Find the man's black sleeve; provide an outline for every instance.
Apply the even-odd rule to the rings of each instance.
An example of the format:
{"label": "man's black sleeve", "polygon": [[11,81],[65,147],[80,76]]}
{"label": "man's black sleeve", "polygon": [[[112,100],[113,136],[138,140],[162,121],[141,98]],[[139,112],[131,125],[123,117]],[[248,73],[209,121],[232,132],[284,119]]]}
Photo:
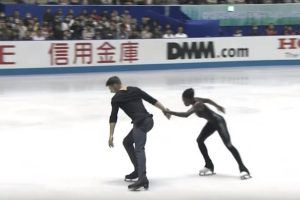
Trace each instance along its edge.
{"label": "man's black sleeve", "polygon": [[119,107],[118,103],[114,102],[112,102],[111,105],[112,105],[112,109],[109,121],[111,123],[115,123],[117,122],[118,114]]}
{"label": "man's black sleeve", "polygon": [[139,91],[142,99],[148,102],[153,105],[157,103],[158,101],[147,93],[142,90],[138,88]]}

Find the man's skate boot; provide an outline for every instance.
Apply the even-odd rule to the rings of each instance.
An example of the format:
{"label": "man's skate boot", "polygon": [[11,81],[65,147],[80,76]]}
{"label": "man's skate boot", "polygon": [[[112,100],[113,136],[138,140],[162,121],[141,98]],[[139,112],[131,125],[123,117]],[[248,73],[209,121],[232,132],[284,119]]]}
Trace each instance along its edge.
{"label": "man's skate boot", "polygon": [[146,177],[139,179],[139,180],[132,184],[128,186],[128,189],[132,191],[136,191],[140,189],[140,188],[144,188],[146,191],[149,187],[149,179],[148,181],[147,177]]}
{"label": "man's skate boot", "polygon": [[127,182],[133,182],[134,180],[138,178],[138,173],[139,172],[135,171],[130,174],[126,175],[124,180]]}

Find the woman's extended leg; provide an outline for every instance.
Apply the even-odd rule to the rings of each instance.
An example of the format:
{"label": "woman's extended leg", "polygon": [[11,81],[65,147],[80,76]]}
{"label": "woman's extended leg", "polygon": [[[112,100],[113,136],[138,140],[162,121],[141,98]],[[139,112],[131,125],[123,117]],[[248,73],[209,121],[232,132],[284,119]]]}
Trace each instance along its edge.
{"label": "woman's extended leg", "polygon": [[208,154],[208,152],[205,143],[204,143],[207,138],[213,134],[216,130],[216,126],[212,123],[208,122],[204,127],[201,132],[197,139],[197,142],[200,150],[204,158],[205,162],[205,167],[209,169],[213,172],[214,170],[214,166]]}
{"label": "woman's extended leg", "polygon": [[245,166],[237,149],[232,145],[230,137],[226,123],[224,119],[222,119],[218,121],[218,131],[223,142],[229,151],[230,151],[237,162],[239,166],[240,172],[247,172],[249,175],[249,171]]}

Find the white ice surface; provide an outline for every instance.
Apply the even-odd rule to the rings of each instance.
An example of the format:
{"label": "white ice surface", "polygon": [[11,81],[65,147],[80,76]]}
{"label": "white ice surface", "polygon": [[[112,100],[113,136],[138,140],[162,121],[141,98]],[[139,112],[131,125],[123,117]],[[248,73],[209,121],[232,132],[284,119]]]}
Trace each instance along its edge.
{"label": "white ice surface", "polygon": [[123,176],[132,171],[132,166],[122,145],[122,141],[131,128],[130,120],[120,111],[115,136],[115,149],[108,149],[108,119],[110,112],[110,94],[105,86],[105,81],[112,73],[78,75],[5,77],[0,77],[0,200],[58,200],[155,199],[198,199],[228,199],[232,200],[249,199],[300,199],[300,116],[300,68],[283,67],[279,68],[238,68],[118,73],[125,83],[140,87],[174,110],[183,111],[187,109],[181,101],[181,93],[185,88],[194,87],[198,96],[211,98],[227,109],[226,119],[233,143],[240,152],[245,163],[252,173],[254,178],[247,181],[239,181],[239,173],[237,165],[230,153],[223,145],[219,136],[215,134],[206,141],[208,149],[215,165],[216,176],[208,177],[198,177],[198,171],[205,165],[197,146],[196,139],[205,121],[194,116],[188,119],[174,118],[169,121],[155,108],[146,103],[149,111],[154,114],[155,126],[148,135],[147,152],[148,176],[151,182],[149,191],[133,193],[127,190],[127,185],[123,180]]}

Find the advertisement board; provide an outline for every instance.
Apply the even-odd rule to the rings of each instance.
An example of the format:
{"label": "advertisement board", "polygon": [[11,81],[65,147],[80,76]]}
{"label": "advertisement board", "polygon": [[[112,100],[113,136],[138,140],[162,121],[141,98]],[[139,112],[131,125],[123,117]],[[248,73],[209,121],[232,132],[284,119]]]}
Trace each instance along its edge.
{"label": "advertisement board", "polygon": [[300,61],[300,36],[280,37],[241,37],[219,38],[168,39],[140,40],[118,40],[68,41],[10,41],[0,42],[0,70],[9,69],[44,68],[92,67],[127,66],[143,67],[145,65],[150,65],[154,68],[159,69],[162,65],[166,64],[170,65],[175,64],[192,64],[194,65],[206,63],[239,62],[264,61],[290,61],[288,60]]}

